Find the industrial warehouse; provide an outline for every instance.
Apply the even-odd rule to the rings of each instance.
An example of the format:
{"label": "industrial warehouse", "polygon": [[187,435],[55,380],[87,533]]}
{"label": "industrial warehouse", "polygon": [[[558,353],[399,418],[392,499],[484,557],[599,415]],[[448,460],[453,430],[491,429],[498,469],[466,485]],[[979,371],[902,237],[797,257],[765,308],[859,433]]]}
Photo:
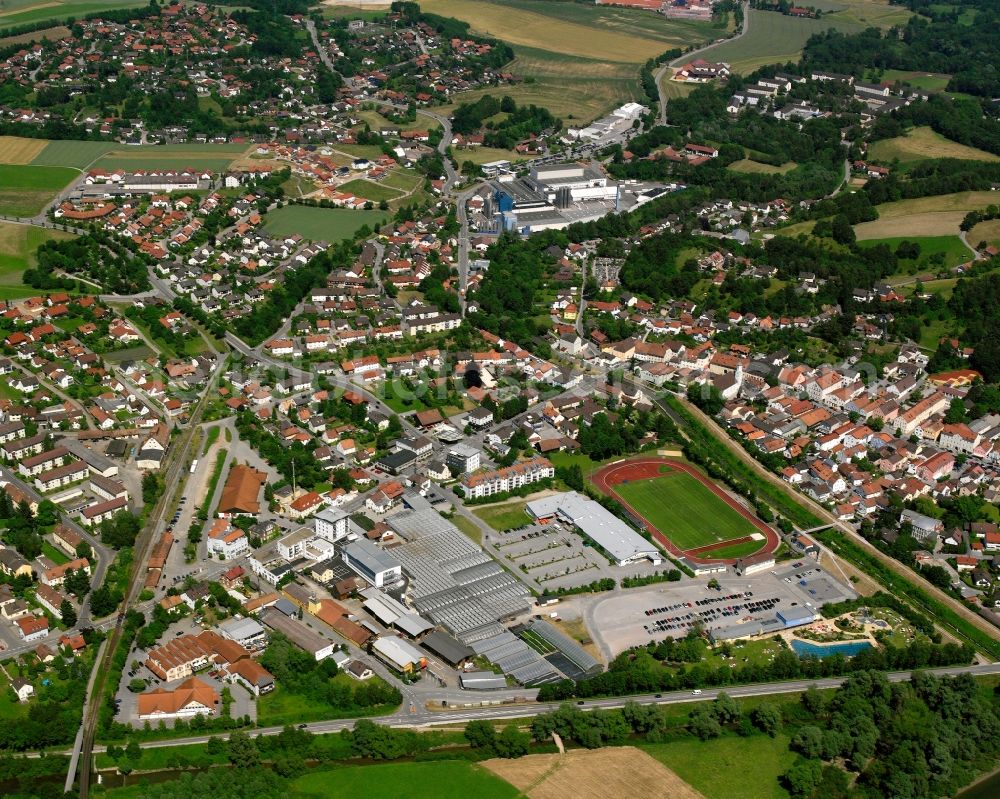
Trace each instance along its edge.
{"label": "industrial warehouse", "polygon": [[678,187],[659,184],[639,184],[632,182],[617,182],[609,179],[598,163],[559,163],[533,166],[527,176],[503,175],[491,182],[493,190],[491,206],[485,209],[485,215],[492,218],[497,229],[518,231],[525,235],[542,230],[563,228],[573,223],[597,219],[609,213],[628,211]]}
{"label": "industrial warehouse", "polygon": [[575,492],[566,492],[527,503],[527,511],[539,523],[548,523],[557,520],[572,525],[601,548],[619,567],[647,559],[656,565],[662,562],[662,554],[655,546],[633,530],[630,526],[610,512],[597,502]]}

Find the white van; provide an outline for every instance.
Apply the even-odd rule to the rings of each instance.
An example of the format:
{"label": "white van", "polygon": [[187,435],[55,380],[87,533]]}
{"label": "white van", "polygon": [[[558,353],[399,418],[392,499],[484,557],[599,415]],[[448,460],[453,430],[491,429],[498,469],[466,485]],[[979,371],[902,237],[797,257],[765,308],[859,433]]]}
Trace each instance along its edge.
{"label": "white van", "polygon": [[702,694],[703,693],[701,689],[696,689],[692,691],[692,695],[693,695],[697,696]]}

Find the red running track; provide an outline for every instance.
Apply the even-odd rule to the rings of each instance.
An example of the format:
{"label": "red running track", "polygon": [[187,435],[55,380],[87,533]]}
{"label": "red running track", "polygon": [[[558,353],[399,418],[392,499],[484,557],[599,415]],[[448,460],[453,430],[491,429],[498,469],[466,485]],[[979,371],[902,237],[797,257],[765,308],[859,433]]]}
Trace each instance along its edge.
{"label": "red running track", "polygon": [[590,478],[597,488],[625,506],[636,518],[640,519],[656,540],[669,552],[678,557],[684,557],[693,562],[705,564],[716,563],[735,564],[737,559],[708,558],[698,557],[715,549],[749,540],[749,536],[687,550],[681,550],[614,490],[614,486],[626,481],[642,480],[662,476],[661,469],[665,467],[671,470],[683,472],[694,478],[708,488],[722,501],[748,521],[766,538],[760,552],[774,553],[780,544],[780,539],[776,532],[690,464],[661,458],[642,458],[611,464],[602,468]]}

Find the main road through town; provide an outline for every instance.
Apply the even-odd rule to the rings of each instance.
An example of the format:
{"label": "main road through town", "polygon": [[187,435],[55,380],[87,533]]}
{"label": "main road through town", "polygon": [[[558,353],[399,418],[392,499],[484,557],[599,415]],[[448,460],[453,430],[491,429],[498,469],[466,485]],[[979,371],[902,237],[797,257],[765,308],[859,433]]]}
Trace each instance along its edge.
{"label": "main road through town", "polygon": [[[800,680],[705,689],[696,694],[691,691],[683,691],[581,701],[576,704],[583,710],[622,708],[628,702],[663,705],[710,701],[723,692],[735,698],[801,693],[814,686],[820,689],[836,688],[844,683],[848,677],[813,680]],[[404,728],[421,728],[480,720],[508,720],[529,718],[555,710],[563,703],[553,702],[524,702],[480,707],[443,708],[434,710],[403,705],[395,714],[368,719],[383,725]],[[1000,664],[979,665],[931,669],[925,671],[938,676],[953,676],[961,674],[980,676],[1000,674]],[[352,728],[356,720],[342,719],[304,724],[299,726],[314,733],[329,733]],[[140,745],[144,748],[157,748],[206,743],[212,735],[201,735],[166,740],[145,742]],[[278,735],[284,727],[276,726],[247,731],[252,736]],[[887,673],[890,682],[902,682],[909,679],[912,671]],[[473,692],[465,692],[465,701],[490,701],[488,693],[477,695]],[[105,751],[105,747],[94,747],[95,752]],[[225,733],[213,736],[225,738]]]}

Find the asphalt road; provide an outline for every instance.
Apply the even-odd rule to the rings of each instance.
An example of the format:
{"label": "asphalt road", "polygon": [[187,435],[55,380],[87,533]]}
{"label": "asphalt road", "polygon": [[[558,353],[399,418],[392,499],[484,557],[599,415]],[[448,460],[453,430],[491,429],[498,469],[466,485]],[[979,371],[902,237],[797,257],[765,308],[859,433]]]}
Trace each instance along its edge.
{"label": "asphalt road", "polygon": [[[836,688],[846,681],[847,677],[816,680],[799,680],[702,690],[699,694],[686,691],[592,700],[576,703],[584,710],[621,708],[628,702],[663,705],[712,701],[722,692],[734,697],[749,697],[800,693],[812,686],[822,689]],[[420,728],[479,720],[504,720],[534,717],[557,709],[562,703],[531,703],[525,702],[484,707],[432,710],[417,707],[412,713],[405,703],[395,714],[369,719],[377,723],[393,727]],[[1000,674],[1000,663],[974,666],[925,670],[938,676],[951,676],[968,673],[977,676]],[[352,728],[356,719],[342,719],[309,723],[301,726],[312,733],[328,733]],[[142,748],[157,748],[206,743],[212,735],[203,735],[141,743]],[[278,735],[284,727],[276,726],[247,731],[252,735]],[[910,679],[912,672],[891,672],[887,676],[890,682],[901,682]],[[487,692],[481,695],[467,692],[469,701],[490,702],[491,698]],[[94,752],[105,751],[106,747],[96,746]],[[216,733],[214,737],[227,737]]]}

